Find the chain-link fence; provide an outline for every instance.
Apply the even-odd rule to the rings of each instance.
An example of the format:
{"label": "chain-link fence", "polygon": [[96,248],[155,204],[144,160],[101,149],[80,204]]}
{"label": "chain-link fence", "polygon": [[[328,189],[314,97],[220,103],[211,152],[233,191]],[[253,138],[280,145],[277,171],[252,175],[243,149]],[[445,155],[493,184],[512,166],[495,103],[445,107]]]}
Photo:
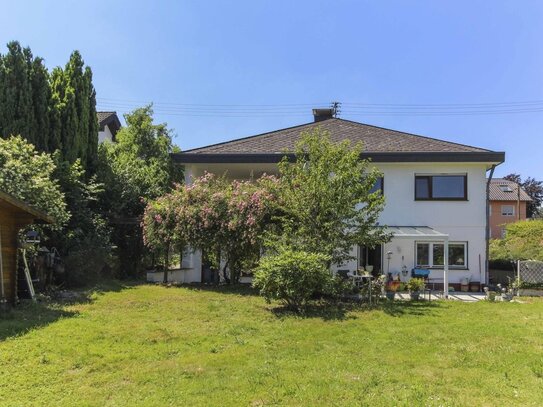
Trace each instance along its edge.
{"label": "chain-link fence", "polygon": [[518,276],[521,282],[525,283],[534,284],[543,284],[543,261],[519,261],[518,266]]}

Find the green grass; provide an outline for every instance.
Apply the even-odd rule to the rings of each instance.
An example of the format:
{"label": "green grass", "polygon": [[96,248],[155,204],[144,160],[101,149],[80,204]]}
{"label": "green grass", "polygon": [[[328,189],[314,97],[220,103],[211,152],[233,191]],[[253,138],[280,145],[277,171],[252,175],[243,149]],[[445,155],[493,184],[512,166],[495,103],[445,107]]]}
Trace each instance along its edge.
{"label": "green grass", "polygon": [[9,317],[0,318],[0,405],[86,406],[187,405],[194,406],[333,405],[431,405],[543,406],[543,300],[532,300],[528,303],[475,303],[442,302],[398,303],[374,310],[314,309],[302,317],[285,313],[276,305],[269,305],[249,290],[170,288],[140,284],[95,294],[90,302],[68,305],[35,305],[13,311]]}

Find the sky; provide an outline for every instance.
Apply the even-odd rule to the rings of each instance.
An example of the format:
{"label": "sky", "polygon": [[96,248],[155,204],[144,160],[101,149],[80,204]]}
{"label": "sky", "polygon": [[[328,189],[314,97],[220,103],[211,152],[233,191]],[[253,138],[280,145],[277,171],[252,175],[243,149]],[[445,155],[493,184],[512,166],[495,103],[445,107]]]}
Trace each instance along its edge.
{"label": "sky", "polygon": [[175,141],[183,150],[313,121],[311,107],[326,107],[334,100],[342,103],[340,117],[365,123],[505,152],[507,161],[496,169],[495,177],[513,172],[543,180],[543,54],[541,46],[543,35],[543,1],[508,1],[438,1],[284,0],[194,1],[30,1],[2,1],[0,17],[0,53],[5,52],[7,41],[17,40],[43,58],[49,68],[65,64],[73,50],[78,49],[93,72],[99,110],[115,110],[121,115],[135,108],[153,102],[157,121],[166,122],[173,131]]}

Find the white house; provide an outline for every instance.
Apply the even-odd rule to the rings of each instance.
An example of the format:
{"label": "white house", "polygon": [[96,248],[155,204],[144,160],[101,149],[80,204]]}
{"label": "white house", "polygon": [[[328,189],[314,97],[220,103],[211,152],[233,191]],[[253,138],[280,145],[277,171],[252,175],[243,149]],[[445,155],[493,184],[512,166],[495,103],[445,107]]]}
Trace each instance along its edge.
{"label": "white house", "polygon": [[105,141],[115,142],[115,137],[117,133],[121,127],[121,124],[116,112],[97,112],[97,114],[99,125],[98,142],[102,143]]}
{"label": "white house", "polygon": [[[301,133],[319,127],[329,132],[333,141],[349,140],[364,143],[362,158],[370,158],[375,166],[385,175],[376,187],[381,188],[386,200],[386,205],[378,224],[388,226],[393,234],[392,241],[376,248],[353,247],[352,254],[358,259],[336,268],[353,271],[361,267],[373,266],[374,271],[397,274],[404,281],[410,279],[412,268],[421,267],[430,270],[430,279],[442,287],[444,283],[444,264],[448,256],[448,280],[454,287],[464,278],[483,283],[487,283],[487,172],[504,161],[504,153],[378,127],[333,117],[332,109],[313,109],[314,121],[310,123],[194,149],[173,155],[175,161],[185,166],[186,182],[190,184],[193,178],[203,175],[204,171],[222,174],[226,172],[228,177],[242,179],[277,173],[277,163],[288,151],[292,151]],[[203,277],[200,252],[184,255],[183,269],[171,274],[173,279],[184,282],[201,282]]]}

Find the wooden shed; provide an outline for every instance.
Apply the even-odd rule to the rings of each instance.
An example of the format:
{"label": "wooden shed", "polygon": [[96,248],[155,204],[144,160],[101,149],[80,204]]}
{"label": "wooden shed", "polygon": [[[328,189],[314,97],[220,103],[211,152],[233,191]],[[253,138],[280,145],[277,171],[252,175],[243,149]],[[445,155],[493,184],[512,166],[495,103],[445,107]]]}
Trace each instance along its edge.
{"label": "wooden shed", "polygon": [[5,192],[0,191],[0,242],[1,248],[0,287],[0,302],[7,302],[12,303],[16,300],[17,294],[17,260],[18,234],[21,229],[32,223],[53,223],[54,221],[50,216]]}

